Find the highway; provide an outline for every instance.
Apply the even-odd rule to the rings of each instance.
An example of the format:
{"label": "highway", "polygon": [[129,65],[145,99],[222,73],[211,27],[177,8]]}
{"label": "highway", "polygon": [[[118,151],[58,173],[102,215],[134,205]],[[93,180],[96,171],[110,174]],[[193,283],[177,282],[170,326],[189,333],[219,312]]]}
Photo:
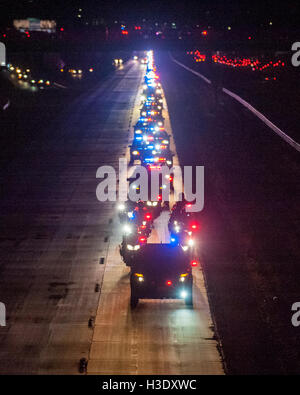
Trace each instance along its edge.
{"label": "highway", "polygon": [[169,53],[160,52],[155,55],[168,105],[170,117],[180,163],[205,166],[205,207],[202,213],[202,240],[201,259],[206,275],[210,300],[226,359],[227,371],[233,374],[298,373],[300,368],[297,353],[299,346],[299,334],[290,322],[290,307],[299,297],[299,262],[300,258],[299,237],[300,160],[298,152],[290,146],[252,114],[226,95],[220,96],[220,105],[216,105],[211,89],[203,80],[172,61]]}
{"label": "highway", "polygon": [[[99,203],[96,198],[96,170],[101,164],[117,167],[119,158],[128,155],[129,132],[138,111],[138,95],[144,70],[138,62],[129,61],[91,91],[68,103],[62,113],[46,125],[41,122],[41,128],[24,152],[14,158],[8,169],[1,201],[0,301],[6,304],[8,326],[0,329],[0,374],[77,374],[80,357],[88,358],[88,374],[120,373],[129,374],[223,374],[223,369],[212,329],[211,317],[201,268],[195,272],[195,307],[193,311],[179,301],[144,301],[133,314],[129,306],[129,270],[121,260],[118,248],[121,237],[115,202]],[[40,114],[32,112],[37,121]]]}
{"label": "highway", "polygon": [[[128,127],[136,91],[142,74],[139,66],[131,62],[113,74],[91,92],[74,101],[70,106],[68,102],[64,113],[48,126],[44,125],[27,147],[23,155],[16,157],[9,167],[1,201],[1,233],[0,300],[6,304],[9,326],[0,329],[0,373],[77,373],[79,358],[88,356],[93,332],[88,326],[89,318],[96,315],[100,293],[95,291],[95,286],[102,283],[105,264],[101,264],[101,258],[106,259],[112,227],[110,221],[115,215],[115,205],[111,203],[102,204],[97,201],[95,192],[97,186],[96,171],[99,166],[106,164],[116,166],[128,144]],[[33,113],[38,121],[40,115]]]}
{"label": "highway", "polygon": [[[121,260],[118,246],[122,237],[122,229],[117,222],[114,229],[107,257],[98,310],[95,321],[95,328],[89,357],[88,374],[211,374],[223,374],[223,369],[212,327],[212,323],[203,276],[201,268],[195,268],[193,272],[194,280],[194,309],[187,308],[183,301],[173,300],[152,300],[140,301],[138,307],[132,312],[129,305],[130,297],[129,270]],[[154,222],[154,228],[147,243],[169,243],[170,239],[167,225],[169,213],[164,210]],[[132,119],[134,124],[139,117],[140,99],[140,92],[136,98]],[[172,132],[166,101],[164,105],[165,127],[168,132]],[[171,143],[172,151],[177,153],[173,137]],[[174,164],[178,164],[178,158],[176,153]],[[129,161],[129,149],[126,155]]]}
{"label": "highway", "polygon": [[[194,309],[186,308],[182,301],[158,300],[141,301],[136,310],[131,311],[129,305],[129,270],[121,260],[118,248],[122,236],[114,202],[100,203],[96,198],[96,169],[103,164],[118,167],[118,158],[127,156],[132,129],[138,113],[138,95],[144,71],[140,63],[130,60],[91,90],[73,98],[69,91],[48,106],[46,101],[42,111],[24,103],[16,116],[30,137],[23,150],[14,152],[13,138],[17,141],[16,130],[8,130],[11,146],[5,147],[3,154],[10,159],[0,171],[1,178],[0,301],[7,305],[7,327],[0,327],[0,374],[78,374],[78,361],[83,357],[88,359],[87,374],[223,374],[224,370],[217,347],[217,339],[221,341],[226,373],[234,374],[299,373],[299,331],[290,324],[290,306],[299,298],[299,190],[300,168],[299,154],[252,114],[224,94],[217,107],[210,88],[204,81],[172,61],[168,52],[154,52],[168,108],[166,129],[173,134],[172,143],[177,153],[174,164],[205,166],[205,207],[198,217],[201,223],[201,247],[198,251],[201,266],[194,269]],[[168,240],[164,219],[157,218],[151,241]],[[14,104],[5,111],[5,116],[14,118]]]}

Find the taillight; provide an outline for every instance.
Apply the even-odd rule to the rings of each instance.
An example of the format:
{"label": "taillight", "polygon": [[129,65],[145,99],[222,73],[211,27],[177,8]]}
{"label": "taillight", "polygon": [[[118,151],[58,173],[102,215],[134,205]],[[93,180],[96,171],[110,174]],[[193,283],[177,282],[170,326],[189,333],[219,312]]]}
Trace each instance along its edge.
{"label": "taillight", "polygon": [[140,243],[145,243],[146,241],[146,237],[140,237],[139,240]]}
{"label": "taillight", "polygon": [[167,282],[166,280],[166,285],[169,286],[171,286],[172,285],[172,281],[168,280]]}
{"label": "taillight", "polygon": [[192,260],[191,262],[191,266],[194,267],[195,267],[199,264],[198,263],[196,260]]}
{"label": "taillight", "polygon": [[190,226],[191,229],[193,230],[197,230],[199,227],[197,223],[192,223]]}

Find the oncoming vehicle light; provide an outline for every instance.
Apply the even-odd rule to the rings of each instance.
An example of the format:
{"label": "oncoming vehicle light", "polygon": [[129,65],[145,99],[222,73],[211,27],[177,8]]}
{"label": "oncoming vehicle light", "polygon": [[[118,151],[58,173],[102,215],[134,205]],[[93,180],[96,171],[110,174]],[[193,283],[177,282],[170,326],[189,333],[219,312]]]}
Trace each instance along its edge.
{"label": "oncoming vehicle light", "polygon": [[139,152],[135,150],[135,151],[132,152],[132,154],[136,156],[139,155]]}
{"label": "oncoming vehicle light", "polygon": [[125,205],[123,204],[119,204],[118,207],[119,212],[120,211],[124,211],[125,209]]}
{"label": "oncoming vehicle light", "polygon": [[185,274],[181,274],[179,280],[180,282],[184,282],[186,278],[188,275],[188,273],[183,273]]}
{"label": "oncoming vehicle light", "polygon": [[137,278],[139,282],[143,282],[144,281],[144,277],[143,274],[138,273],[134,273],[134,274]]}

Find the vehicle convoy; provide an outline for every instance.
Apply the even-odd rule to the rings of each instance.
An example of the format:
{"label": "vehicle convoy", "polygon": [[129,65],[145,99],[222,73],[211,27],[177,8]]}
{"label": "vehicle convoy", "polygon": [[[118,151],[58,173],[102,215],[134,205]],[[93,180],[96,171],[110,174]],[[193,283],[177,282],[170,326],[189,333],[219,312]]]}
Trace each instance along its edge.
{"label": "vehicle convoy", "polygon": [[137,252],[133,260],[130,279],[131,293],[130,303],[132,308],[137,306],[139,299],[161,299],[165,298],[178,299],[183,299],[188,306],[193,306],[193,294],[192,290],[193,284],[192,268],[189,254],[183,251],[181,247],[170,244],[144,244]]}
{"label": "vehicle convoy", "polygon": [[[169,200],[164,201],[162,197],[174,190],[173,181],[174,176],[170,171],[173,165],[173,154],[170,148],[170,136],[165,129],[163,111],[163,93],[159,77],[156,73],[152,51],[148,51],[146,58],[142,58],[141,62],[146,65],[146,69],[141,100],[140,116],[133,128],[133,140],[130,146],[130,166],[137,161],[147,170],[148,178],[148,193],[146,201],[133,202],[128,200],[118,206],[119,217],[123,228],[123,238],[120,247],[120,253],[126,265],[131,267],[130,283],[131,287],[131,307],[135,307],[140,299],[149,298],[165,298],[184,299],[188,307],[193,305],[192,287],[193,283],[191,257],[193,253],[193,232],[197,230],[191,227],[191,217],[183,210],[187,202],[175,204],[168,224],[167,222],[169,217],[164,215],[160,218],[167,218],[163,228],[169,230],[171,243],[167,244],[159,244],[147,243],[154,227],[154,220],[161,216],[162,210],[169,210]],[[135,178],[128,178],[129,188],[135,188],[135,193],[139,192],[140,187]],[[157,191],[153,191],[151,178],[154,174],[156,178]],[[167,169],[167,173],[161,171],[164,165]]]}

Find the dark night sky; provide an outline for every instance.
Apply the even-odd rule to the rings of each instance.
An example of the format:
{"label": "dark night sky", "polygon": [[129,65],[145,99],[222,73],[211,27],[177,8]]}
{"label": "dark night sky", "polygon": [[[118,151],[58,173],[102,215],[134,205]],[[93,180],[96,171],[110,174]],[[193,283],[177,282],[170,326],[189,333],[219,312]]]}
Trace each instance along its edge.
{"label": "dark night sky", "polygon": [[278,2],[269,0],[237,1],[200,0],[196,1],[184,0],[165,1],[161,0],[139,0],[134,2],[119,0],[104,1],[98,0],[63,0],[59,1],[49,0],[0,0],[1,8],[0,17],[2,22],[18,17],[26,17],[30,16],[43,18],[66,19],[73,20],[79,8],[83,9],[83,15],[89,16],[102,17],[108,22],[115,19],[122,19],[126,21],[135,23],[144,18],[154,22],[173,21],[180,23],[194,23],[209,24],[215,27],[232,24],[258,25],[272,20],[274,25],[296,25],[299,19],[300,2],[296,0],[290,0]]}

